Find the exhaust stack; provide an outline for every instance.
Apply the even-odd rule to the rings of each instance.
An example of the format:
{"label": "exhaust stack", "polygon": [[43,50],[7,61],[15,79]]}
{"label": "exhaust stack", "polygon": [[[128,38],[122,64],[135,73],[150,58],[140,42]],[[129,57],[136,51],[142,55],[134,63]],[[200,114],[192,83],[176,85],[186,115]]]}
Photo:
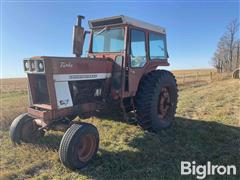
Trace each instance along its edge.
{"label": "exhaust stack", "polygon": [[82,19],[86,18],[85,17],[80,15],[78,16],[77,17],[77,23],[74,27],[73,32],[73,54],[77,55],[76,56],[76,57],[80,57],[82,54],[83,47],[84,41],[84,29],[81,25],[82,23]]}

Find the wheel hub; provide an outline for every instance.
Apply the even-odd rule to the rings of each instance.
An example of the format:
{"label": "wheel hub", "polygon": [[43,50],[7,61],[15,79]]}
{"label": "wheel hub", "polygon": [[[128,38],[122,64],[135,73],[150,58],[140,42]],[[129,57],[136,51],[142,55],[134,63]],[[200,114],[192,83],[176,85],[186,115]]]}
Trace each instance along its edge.
{"label": "wheel hub", "polygon": [[38,126],[32,121],[28,121],[22,128],[21,136],[23,141],[28,142],[32,142],[37,139],[40,135],[40,132],[38,132]]}
{"label": "wheel hub", "polygon": [[79,144],[77,147],[77,153],[79,160],[85,162],[89,160],[92,156],[93,155],[96,148],[97,143],[96,140],[95,136],[90,134],[88,134],[86,135],[80,139],[80,143]]}
{"label": "wheel hub", "polygon": [[162,120],[165,117],[169,109],[171,104],[170,101],[170,95],[169,91],[167,87],[163,87],[162,89],[161,87],[159,98],[158,111],[158,115]]}

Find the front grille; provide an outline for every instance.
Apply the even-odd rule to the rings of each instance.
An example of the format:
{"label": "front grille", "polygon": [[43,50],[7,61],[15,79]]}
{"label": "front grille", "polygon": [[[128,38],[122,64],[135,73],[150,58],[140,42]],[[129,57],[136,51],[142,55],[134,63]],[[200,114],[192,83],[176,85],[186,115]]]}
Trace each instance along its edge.
{"label": "front grille", "polygon": [[49,95],[47,85],[47,80],[45,75],[31,75],[34,76],[34,80],[35,81],[31,82],[30,86],[34,87],[32,89],[34,92],[31,94],[35,94],[35,98],[33,100],[34,102],[32,103],[37,104],[48,104],[50,103],[49,99]]}

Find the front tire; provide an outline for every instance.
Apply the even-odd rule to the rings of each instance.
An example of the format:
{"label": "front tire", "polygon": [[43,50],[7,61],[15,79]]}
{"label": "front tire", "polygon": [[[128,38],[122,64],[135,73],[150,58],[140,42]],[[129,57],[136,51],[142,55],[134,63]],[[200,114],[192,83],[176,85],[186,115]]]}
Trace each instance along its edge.
{"label": "front tire", "polygon": [[84,123],[80,124],[73,124],[65,133],[61,141],[59,152],[60,159],[64,166],[68,168],[73,170],[80,169],[86,166],[90,161],[96,154],[99,146],[99,135],[96,127],[91,124],[87,123]]}
{"label": "front tire", "polygon": [[40,131],[38,130],[39,126],[37,126],[33,120],[35,119],[31,117],[26,113],[18,116],[12,123],[10,127],[10,133],[9,131],[11,141],[15,144],[21,144],[21,142],[32,143],[36,141],[39,138],[44,135],[44,131]]}
{"label": "front tire", "polygon": [[176,81],[174,76],[171,72],[163,70],[155,70],[145,76],[141,81],[135,98],[136,106],[136,110],[138,122],[141,127],[145,130],[152,131],[157,131],[161,129],[169,128],[172,124],[175,115],[177,104],[178,91]]}

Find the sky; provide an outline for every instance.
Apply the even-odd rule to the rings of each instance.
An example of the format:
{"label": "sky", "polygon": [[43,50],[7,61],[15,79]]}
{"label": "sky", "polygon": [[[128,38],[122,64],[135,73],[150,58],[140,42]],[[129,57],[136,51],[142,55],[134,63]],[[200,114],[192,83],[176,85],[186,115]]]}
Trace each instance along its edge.
{"label": "sky", "polygon": [[118,15],[125,15],[157,25],[165,27],[167,31],[167,40],[170,66],[168,69],[172,70],[181,69],[206,68],[211,68],[210,62],[218,42],[220,38],[226,30],[227,25],[234,19],[239,18],[239,1],[179,1],[130,1],[116,1],[112,2],[109,0],[100,2],[94,1],[53,1],[18,1],[2,0],[1,5],[1,78],[24,77],[22,59],[34,56],[48,55],[57,56],[74,56],[72,53],[72,30],[73,26],[76,22],[76,15],[83,15],[86,17],[83,23],[84,28],[88,29],[87,20]]}

